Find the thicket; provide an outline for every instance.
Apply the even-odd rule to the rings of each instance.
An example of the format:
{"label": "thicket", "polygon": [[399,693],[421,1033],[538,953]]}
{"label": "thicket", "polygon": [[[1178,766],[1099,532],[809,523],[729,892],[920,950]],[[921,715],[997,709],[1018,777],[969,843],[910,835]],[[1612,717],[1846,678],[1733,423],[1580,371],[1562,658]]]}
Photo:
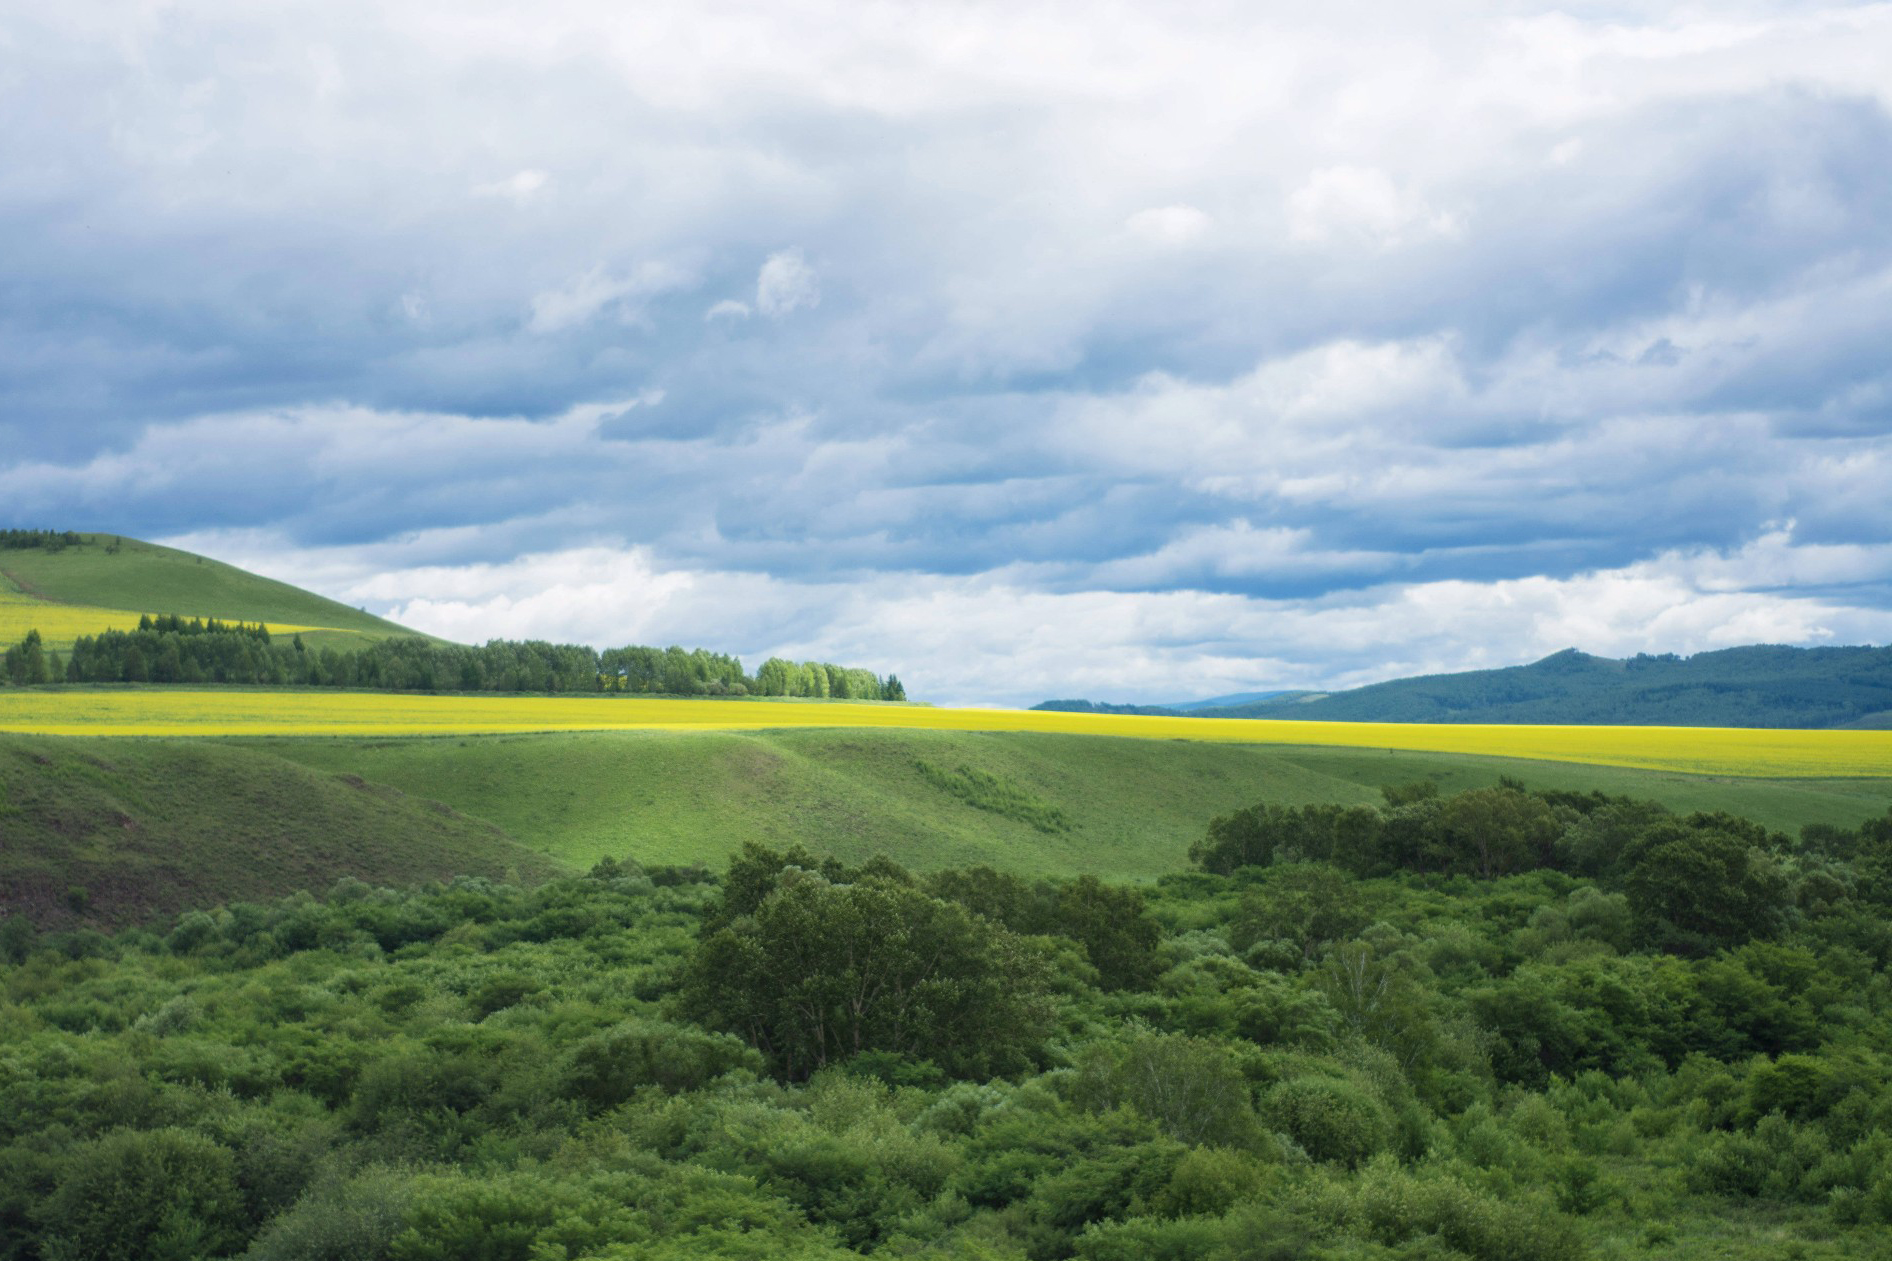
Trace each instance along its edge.
{"label": "thicket", "polygon": [[[35,937],[19,920],[0,920],[0,1258],[384,1259],[889,1258],[1516,1261],[1616,1257],[1885,1257],[1892,1234],[1891,815],[1858,830],[1813,828],[1792,839],[1721,814],[1677,817],[1644,802],[1504,787],[1500,796],[1394,790],[1384,810],[1257,811],[1217,821],[1192,869],[1143,888],[1020,878],[982,867],[925,874],[747,845],[722,875],[613,862],[534,889],[470,879],[400,892],[344,881],[326,894],[200,911],[148,929]],[[1728,874],[1732,841],[1744,852],[1738,931],[1703,873]]]}
{"label": "thicket", "polygon": [[260,625],[146,615],[136,629],[76,638],[61,670],[31,667],[30,653],[42,642],[36,630],[5,656],[6,678],[16,685],[48,682],[295,685],[419,691],[591,693],[733,696],[750,695],[905,701],[905,688],[896,676],[817,662],[793,663],[771,658],[752,678],[736,657],[699,650],[631,646],[598,651],[587,646],[531,641],[493,640],[477,647],[399,635],[346,650],[309,648],[297,634],[285,641]]}

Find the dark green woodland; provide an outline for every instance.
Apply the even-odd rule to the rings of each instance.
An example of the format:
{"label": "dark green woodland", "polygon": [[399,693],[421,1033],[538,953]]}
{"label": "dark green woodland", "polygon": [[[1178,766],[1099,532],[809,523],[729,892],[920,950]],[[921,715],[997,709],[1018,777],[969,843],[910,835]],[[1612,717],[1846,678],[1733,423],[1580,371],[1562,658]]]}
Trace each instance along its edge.
{"label": "dark green woodland", "polygon": [[1892,1257],[1892,818],[1787,836],[1723,813],[1676,814],[1647,801],[1508,783],[1445,796],[1429,783],[1387,789],[1383,807],[1259,805],[1207,820],[1189,869],[1141,886],[1021,877],[978,866],[917,874],[882,858],[851,865],[804,850],[741,846],[724,871],[615,862],[532,886],[473,877],[394,890],[345,879],[322,895],[230,904],[118,931],[35,932],[23,917],[0,920],[0,1259],[207,1258],[494,1261],[582,1258],[1456,1259]]}

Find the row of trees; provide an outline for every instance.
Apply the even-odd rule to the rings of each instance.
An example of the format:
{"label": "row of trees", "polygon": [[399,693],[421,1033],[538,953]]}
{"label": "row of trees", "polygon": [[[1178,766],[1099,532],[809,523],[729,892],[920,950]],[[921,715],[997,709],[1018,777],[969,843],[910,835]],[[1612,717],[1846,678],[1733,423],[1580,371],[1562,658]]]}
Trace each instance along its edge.
{"label": "row of trees", "polygon": [[797,696],[898,701],[907,699],[899,678],[821,662],[792,663],[772,658],[751,678],[737,658],[700,649],[628,647],[597,651],[587,646],[533,641],[493,640],[475,647],[402,636],[371,642],[348,651],[308,647],[298,634],[285,642],[260,625],[146,615],[134,631],[108,631],[75,640],[68,660],[46,652],[37,630],[5,655],[5,675],[15,686],[50,682],[292,685],[428,691]]}
{"label": "row of trees", "polygon": [[40,549],[57,552],[71,546],[80,546],[83,542],[83,537],[72,531],[60,531],[10,528],[0,530],[0,550],[21,550]]}

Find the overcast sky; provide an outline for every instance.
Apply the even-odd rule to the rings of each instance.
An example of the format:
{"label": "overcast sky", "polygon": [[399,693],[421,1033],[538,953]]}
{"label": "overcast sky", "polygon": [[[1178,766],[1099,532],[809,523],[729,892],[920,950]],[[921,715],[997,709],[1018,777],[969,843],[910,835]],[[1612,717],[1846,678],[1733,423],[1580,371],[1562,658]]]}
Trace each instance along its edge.
{"label": "overcast sky", "polygon": [[1887,643],[1892,627],[1892,6],[1803,3],[1652,4],[1216,3],[510,2],[63,3],[0,5],[0,508],[9,523],[106,530],[179,543],[448,636],[671,643],[897,670],[915,695],[940,701],[1157,700],[1517,663],[1569,646],[1614,656],[1763,642]]}

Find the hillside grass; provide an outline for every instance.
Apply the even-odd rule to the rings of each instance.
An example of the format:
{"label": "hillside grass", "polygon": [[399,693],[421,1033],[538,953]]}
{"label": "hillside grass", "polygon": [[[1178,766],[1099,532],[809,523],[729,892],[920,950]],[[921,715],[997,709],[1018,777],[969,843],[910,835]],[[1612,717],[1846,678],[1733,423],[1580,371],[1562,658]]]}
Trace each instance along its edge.
{"label": "hillside grass", "polygon": [[[1516,776],[1530,785],[1654,798],[1679,811],[1725,809],[1792,833],[1814,821],[1851,827],[1892,807],[1892,779],[1750,780],[1463,755],[1117,739],[1054,734],[813,730],[750,733],[639,732],[388,739],[270,739],[245,745],[333,773],[348,773],[443,802],[494,825],[574,870],[605,857],[717,866],[745,840],[803,845],[857,862],[879,851],[920,870],[983,863],[1022,874],[1145,879],[1180,869],[1211,816],[1254,803],[1378,803],[1381,786],[1431,778],[1447,793]],[[977,802],[979,784],[1002,786]]]}
{"label": "hillside grass", "polygon": [[1182,718],[841,703],[815,706],[771,702],[588,695],[429,694],[171,687],[154,688],[12,689],[0,694],[0,730],[42,734],[210,736],[307,735],[404,736],[619,730],[690,730],[758,731],[799,728],[1013,732],[1268,745],[1308,745],[1507,757],[1712,775],[1821,779],[1885,777],[1892,766],[1892,731],[1568,726],[1553,727],[1292,722]]}
{"label": "hillside grass", "polygon": [[89,740],[0,736],[0,904],[44,926],[70,922],[125,923],[232,900],[274,897],[305,889],[321,892],[343,875],[397,887],[463,873],[531,879],[550,875],[557,865],[521,846],[488,823],[391,788],[307,767],[272,754],[221,743]]}
{"label": "hillside grass", "polygon": [[[115,630],[134,631],[148,611],[105,608],[87,605],[54,604],[10,591],[0,591],[0,645],[9,646],[23,641],[29,631],[37,630],[47,651],[69,652],[75,639]],[[303,634],[306,642],[318,647],[365,643],[362,633],[292,623],[264,622],[271,635]]]}
{"label": "hillside grass", "polygon": [[1679,811],[1725,809],[1791,833],[1814,821],[1852,827],[1892,807],[1892,778],[1779,781],[1696,776],[1489,757],[1040,734],[814,728],[760,732],[659,731],[413,738],[138,739],[0,736],[0,904],[41,924],[133,922],[227,901],[325,889],[343,875],[393,887],[463,873],[536,879],[611,858],[716,868],[745,841],[801,845],[857,862],[880,852],[919,870],[981,864],[1025,875],[1149,879],[1185,868],[1187,851],[1214,815],[1251,804],[1378,803],[1381,786],[1430,778],[1448,793],[1511,776],[1532,785],[1654,798]]}
{"label": "hillside grass", "polygon": [[13,591],[48,604],[107,610],[122,610],[314,628],[342,634],[304,634],[313,645],[343,647],[358,637],[376,639],[415,633],[349,606],[209,558],[147,542],[105,534],[83,534],[84,545],[53,551],[30,549],[0,551],[0,574]]}

